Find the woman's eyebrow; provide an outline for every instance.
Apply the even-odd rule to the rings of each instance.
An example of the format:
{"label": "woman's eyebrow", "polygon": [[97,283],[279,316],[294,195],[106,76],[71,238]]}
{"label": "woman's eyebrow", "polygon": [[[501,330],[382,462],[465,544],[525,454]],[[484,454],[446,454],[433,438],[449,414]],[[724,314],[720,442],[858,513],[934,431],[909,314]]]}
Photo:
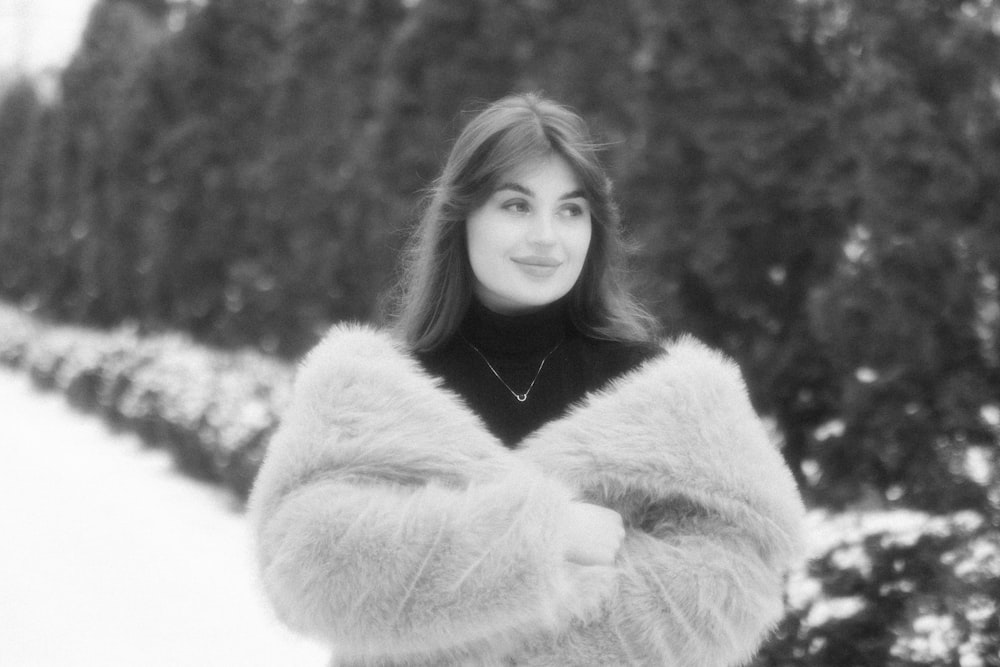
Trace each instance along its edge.
{"label": "woman's eyebrow", "polygon": [[[535,197],[534,191],[518,183],[512,182],[507,182],[500,185],[495,191],[498,192],[507,190],[517,192],[529,197]],[[578,198],[582,198],[586,199],[586,192],[582,189],[576,189],[559,197],[559,200],[565,200]]]}
{"label": "woman's eyebrow", "polygon": [[507,182],[500,185],[496,190],[496,192],[507,190],[515,191],[530,197],[535,197],[534,193],[528,188],[518,183],[512,182]]}

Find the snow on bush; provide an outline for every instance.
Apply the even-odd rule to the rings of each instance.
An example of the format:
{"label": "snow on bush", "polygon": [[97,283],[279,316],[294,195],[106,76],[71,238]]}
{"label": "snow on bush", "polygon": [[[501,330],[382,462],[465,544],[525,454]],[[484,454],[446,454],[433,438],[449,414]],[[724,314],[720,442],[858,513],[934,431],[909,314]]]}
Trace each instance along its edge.
{"label": "snow on bush", "polygon": [[[854,667],[1000,667],[1000,520],[965,511],[941,517],[908,510],[831,513],[816,509],[809,514],[810,559],[786,581],[787,615],[752,667]],[[0,305],[0,363],[22,367],[41,385],[58,389],[80,407],[101,412],[114,423],[139,432],[149,441],[169,447],[186,470],[223,482],[245,498],[260,463],[267,440],[289,398],[293,367],[257,353],[214,351],[178,334],[143,336],[126,326],[110,332],[43,324],[12,308]]]}
{"label": "snow on bush", "polygon": [[26,369],[40,386],[60,390],[78,407],[101,412],[115,425],[139,432],[149,443],[168,447],[185,470],[203,478],[221,480],[244,498],[259,466],[268,435],[272,431],[289,396],[293,369],[290,365],[254,352],[220,351],[201,346],[181,334],[142,336],[133,328],[123,327],[106,333],[78,327],[45,325],[8,306],[0,306],[0,361]]}
{"label": "snow on bush", "polygon": [[895,667],[1000,667],[1000,529],[980,514],[968,510],[941,517],[903,509],[879,512],[849,512],[833,514],[817,510],[809,514],[810,557],[807,563],[789,577],[786,589],[788,613],[778,633],[754,663],[754,667],[802,665],[829,667],[864,665]]}

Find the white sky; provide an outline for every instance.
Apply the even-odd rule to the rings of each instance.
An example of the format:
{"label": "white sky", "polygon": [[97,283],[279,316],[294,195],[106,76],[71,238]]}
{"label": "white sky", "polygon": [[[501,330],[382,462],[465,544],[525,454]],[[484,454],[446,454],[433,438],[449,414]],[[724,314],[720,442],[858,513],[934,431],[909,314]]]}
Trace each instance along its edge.
{"label": "white sky", "polygon": [[65,65],[78,45],[89,11],[97,0],[0,0],[0,75],[17,71],[37,73],[51,67],[61,67]]}

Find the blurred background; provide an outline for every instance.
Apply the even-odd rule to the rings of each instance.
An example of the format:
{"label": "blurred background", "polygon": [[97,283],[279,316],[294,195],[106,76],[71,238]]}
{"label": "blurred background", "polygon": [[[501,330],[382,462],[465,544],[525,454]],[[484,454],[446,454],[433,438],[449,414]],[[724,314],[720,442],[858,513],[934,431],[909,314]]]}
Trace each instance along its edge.
{"label": "blurred background", "polygon": [[[398,252],[467,109],[512,91],[539,90],[582,111],[602,139],[629,233],[639,249],[634,268],[641,292],[670,333],[691,332],[739,360],[758,411],[767,416],[813,512],[813,561],[789,583],[789,616],[757,665],[1000,666],[1000,143],[1000,5],[988,0],[511,0],[112,0],[47,3],[6,0],[0,20],[0,299],[7,304],[0,358],[179,452],[181,464],[244,494],[281,404],[288,368],[332,323],[344,319],[377,320],[380,294],[393,283]],[[140,411],[123,403],[130,387],[171,384],[180,347],[187,351],[191,377],[211,388],[230,376],[260,404],[252,435],[207,437],[250,419],[206,389],[209,416],[170,417],[160,394]],[[75,22],[79,36],[41,38],[43,26]],[[155,381],[136,378],[167,356],[174,364]],[[120,363],[137,348],[142,361]]]}

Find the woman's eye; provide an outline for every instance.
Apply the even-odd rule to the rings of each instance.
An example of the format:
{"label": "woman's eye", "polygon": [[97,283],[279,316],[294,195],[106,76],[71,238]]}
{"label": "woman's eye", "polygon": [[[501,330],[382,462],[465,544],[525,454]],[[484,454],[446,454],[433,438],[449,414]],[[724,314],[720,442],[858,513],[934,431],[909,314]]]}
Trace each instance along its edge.
{"label": "woman's eye", "polygon": [[504,203],[502,208],[512,213],[522,215],[528,213],[530,209],[527,203],[519,200]]}
{"label": "woman's eye", "polygon": [[584,215],[585,211],[584,207],[578,204],[568,204],[561,208],[562,214],[566,217],[578,217]]}

